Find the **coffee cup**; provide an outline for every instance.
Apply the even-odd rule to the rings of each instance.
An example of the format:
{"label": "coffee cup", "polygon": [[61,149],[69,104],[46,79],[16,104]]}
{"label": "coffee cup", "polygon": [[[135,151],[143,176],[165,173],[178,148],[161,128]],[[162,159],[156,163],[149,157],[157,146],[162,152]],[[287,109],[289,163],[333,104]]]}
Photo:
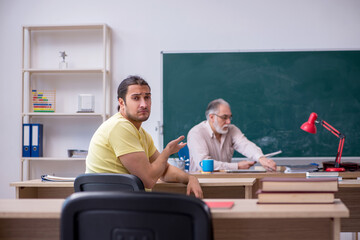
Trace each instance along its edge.
{"label": "coffee cup", "polygon": [[214,168],[214,160],[212,159],[205,159],[201,161],[200,160],[200,164],[199,162],[201,169],[202,167],[203,172],[213,172]]}

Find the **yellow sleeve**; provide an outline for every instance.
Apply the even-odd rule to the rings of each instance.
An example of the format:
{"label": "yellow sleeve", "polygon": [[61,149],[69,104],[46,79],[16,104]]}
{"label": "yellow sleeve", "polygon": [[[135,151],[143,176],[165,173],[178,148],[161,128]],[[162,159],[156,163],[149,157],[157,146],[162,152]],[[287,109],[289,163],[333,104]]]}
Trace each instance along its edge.
{"label": "yellow sleeve", "polygon": [[127,122],[121,122],[123,123],[118,123],[112,130],[109,134],[109,143],[112,147],[117,158],[118,157],[129,153],[136,152],[141,152],[146,150],[141,146],[139,133],[137,130],[131,123]]}
{"label": "yellow sleeve", "polygon": [[148,134],[144,129],[144,131],[146,135],[148,146],[148,150],[149,156],[148,155],[149,159],[156,151],[157,150],[155,146],[152,138],[150,134]]}

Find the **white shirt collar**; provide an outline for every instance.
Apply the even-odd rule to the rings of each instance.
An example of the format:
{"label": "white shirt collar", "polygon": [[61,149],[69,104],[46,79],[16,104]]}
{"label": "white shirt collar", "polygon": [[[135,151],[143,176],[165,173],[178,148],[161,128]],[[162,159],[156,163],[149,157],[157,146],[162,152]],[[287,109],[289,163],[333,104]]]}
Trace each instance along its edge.
{"label": "white shirt collar", "polygon": [[214,138],[215,137],[215,133],[214,132],[211,128],[209,121],[206,120],[205,123],[205,127],[211,138]]}
{"label": "white shirt collar", "polygon": [[210,125],[209,121],[205,121],[205,126],[208,133],[211,138],[214,138],[215,136],[215,135]]}

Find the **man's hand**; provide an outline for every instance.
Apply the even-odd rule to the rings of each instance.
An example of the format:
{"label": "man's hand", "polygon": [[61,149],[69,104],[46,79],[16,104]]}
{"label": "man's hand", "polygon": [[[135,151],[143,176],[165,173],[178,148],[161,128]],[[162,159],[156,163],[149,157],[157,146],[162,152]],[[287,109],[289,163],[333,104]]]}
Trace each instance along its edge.
{"label": "man's hand", "polygon": [[176,153],[187,144],[182,142],[181,141],[185,138],[184,136],[180,136],[180,137],[170,142],[169,142],[164,150],[165,152],[166,150],[169,156],[175,153]]}
{"label": "man's hand", "polygon": [[187,195],[190,195],[192,191],[193,194],[194,192],[195,197],[198,198],[203,198],[203,193],[201,187],[197,178],[193,176],[192,177],[190,174],[189,179],[187,186]]}
{"label": "man's hand", "polygon": [[254,165],[256,162],[257,161],[244,161],[246,160],[238,162],[238,169],[247,169]]}
{"label": "man's hand", "polygon": [[266,171],[276,171],[276,163],[271,159],[269,159],[264,156],[260,157],[259,160],[260,164],[264,167]]}

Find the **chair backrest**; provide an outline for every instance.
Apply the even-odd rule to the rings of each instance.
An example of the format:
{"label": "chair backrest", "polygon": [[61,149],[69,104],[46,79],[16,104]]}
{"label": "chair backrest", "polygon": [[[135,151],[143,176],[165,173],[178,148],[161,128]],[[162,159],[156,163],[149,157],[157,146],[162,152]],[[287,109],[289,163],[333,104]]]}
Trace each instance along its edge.
{"label": "chair backrest", "polygon": [[187,145],[184,146],[184,147],[180,149],[178,153],[179,159],[183,158],[182,159],[184,160],[189,159],[189,150]]}
{"label": "chair backrest", "polygon": [[181,159],[185,161],[185,165],[184,169],[187,173],[189,171],[190,167],[190,159],[189,150],[187,145],[184,146],[184,147],[179,150],[178,155],[179,159],[181,160]]}
{"label": "chair backrest", "polygon": [[74,184],[74,192],[89,191],[144,191],[144,186],[140,178],[134,175],[128,174],[123,174],[101,173],[91,173],[87,174],[82,174],[76,177]]}
{"label": "chair backrest", "polygon": [[213,239],[211,215],[209,208],[202,200],[189,196],[176,194],[153,192],[81,192],[75,193],[68,197],[64,203],[61,214],[61,240],[121,239],[126,240],[132,239],[155,240],[209,240]]}

